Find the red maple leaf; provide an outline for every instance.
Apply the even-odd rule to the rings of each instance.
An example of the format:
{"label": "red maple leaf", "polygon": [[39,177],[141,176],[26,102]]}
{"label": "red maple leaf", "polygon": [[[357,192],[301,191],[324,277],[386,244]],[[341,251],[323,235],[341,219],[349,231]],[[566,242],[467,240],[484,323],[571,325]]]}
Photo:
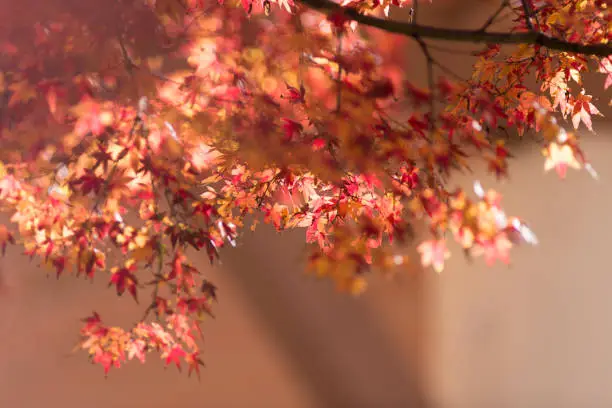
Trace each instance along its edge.
{"label": "red maple leaf", "polygon": [[303,129],[303,126],[299,123],[293,120],[286,118],[282,118],[283,123],[282,127],[284,132],[284,136],[283,141],[288,142],[293,141],[295,136],[299,135]]}
{"label": "red maple leaf", "polygon": [[130,266],[121,268],[115,271],[112,275],[109,283],[109,287],[115,284],[117,291],[117,295],[122,295],[126,289],[138,303],[137,294],[137,289],[138,281],[134,274],[132,273],[135,269],[135,265],[130,265]]}
{"label": "red maple leaf", "polygon": [[181,358],[185,357],[186,353],[181,346],[175,345],[170,350],[165,353],[165,365],[167,366],[173,363],[177,366],[178,370],[181,371]]}
{"label": "red maple leaf", "polygon": [[298,89],[287,84],[286,85],[288,91],[288,95],[285,97],[292,103],[304,103],[305,101],[305,89],[303,85],[300,86],[299,91]]}
{"label": "red maple leaf", "polygon": [[106,376],[110,370],[113,366],[119,368],[121,364],[119,360],[113,356],[111,352],[102,350],[103,349],[98,349],[95,353],[93,357],[93,363],[100,364],[103,368]]}
{"label": "red maple leaf", "polygon": [[93,329],[99,327],[101,323],[101,319],[98,313],[97,312],[93,312],[92,316],[82,319],[82,320],[85,324],[85,326],[82,330],[83,333],[91,333]]}
{"label": "red maple leaf", "polygon": [[200,376],[200,371],[199,367],[204,365],[203,361],[199,358],[199,353],[197,352],[192,352],[194,353],[187,354],[185,357],[185,361],[188,365],[188,376],[191,376],[192,372],[195,372],[199,380]]}

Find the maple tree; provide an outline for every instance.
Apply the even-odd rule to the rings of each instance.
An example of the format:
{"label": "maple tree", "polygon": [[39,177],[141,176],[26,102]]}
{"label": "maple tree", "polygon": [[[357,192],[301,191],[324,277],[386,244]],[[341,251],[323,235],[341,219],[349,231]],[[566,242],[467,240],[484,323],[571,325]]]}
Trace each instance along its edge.
{"label": "maple tree", "polygon": [[[505,215],[499,194],[475,182],[473,193],[448,186],[451,175],[469,169],[468,159],[483,159],[498,178],[506,177],[511,153],[504,140],[511,130],[542,145],[545,168],[565,177],[568,168],[583,169],[597,176],[580,147],[576,130],[582,125],[593,132],[592,115],[601,115],[581,81],[587,71],[602,72],[605,89],[612,85],[612,14],[606,0],[504,0],[479,30],[457,30],[420,25],[418,9],[429,3],[406,0],[262,0],[118,0],[98,2],[23,0],[0,8],[5,25],[0,30],[0,110],[0,205],[11,217],[11,224],[0,227],[0,242],[3,252],[9,244],[23,246],[25,253],[53,270],[58,277],[70,271],[90,279],[107,271],[109,286],[143,304],[144,315],[133,328],[109,327],[96,312],[84,320],[81,347],[106,371],[135,358],[144,362],[148,352],[159,351],[165,363],[200,373],[200,321],[212,314],[217,289],[191,261],[193,250],[204,251],[213,263],[222,247],[235,245],[243,228],[255,228],[258,214],[277,229],[304,228],[310,245],[309,266],[319,275],[332,278],[340,289],[358,294],[365,290],[368,270],[390,271],[409,262],[400,245],[410,239],[414,223],[425,222],[433,238],[418,245],[422,265],[440,272],[450,254],[446,241],[456,240],[468,256],[483,256],[487,264],[509,261],[509,250],[520,242],[537,243],[536,237],[521,219]],[[430,40],[458,41],[479,44],[471,78],[461,78],[432,57]],[[402,63],[397,57],[390,34],[414,39],[426,58],[428,86],[423,89],[402,76]],[[410,8],[411,21],[401,22],[388,17],[391,8]],[[510,21],[511,29],[500,33],[492,29],[500,20]],[[537,88],[526,85],[535,78]]]}

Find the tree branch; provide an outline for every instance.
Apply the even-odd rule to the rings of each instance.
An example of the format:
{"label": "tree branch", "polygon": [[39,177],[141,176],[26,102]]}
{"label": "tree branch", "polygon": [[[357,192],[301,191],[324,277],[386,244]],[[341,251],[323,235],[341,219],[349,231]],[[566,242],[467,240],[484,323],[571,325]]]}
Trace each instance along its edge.
{"label": "tree branch", "polygon": [[428,48],[426,43],[418,35],[415,39],[419,45],[426,59],[427,67],[427,72],[428,84],[430,95],[429,104],[430,110],[429,127],[432,137],[434,136],[433,133],[435,129],[436,114],[435,109],[435,104],[434,91],[435,87],[434,80],[434,60]]}
{"label": "tree branch", "polygon": [[343,36],[341,31],[338,31],[337,36],[337,42],[336,57],[338,64],[337,79],[336,77],[337,86],[336,105],[335,112],[340,114],[341,109],[342,87],[343,87],[342,80],[342,59],[341,61],[342,55],[342,46]]}
{"label": "tree branch", "polygon": [[299,0],[302,4],[327,14],[339,13],[361,24],[377,28],[387,32],[408,36],[459,42],[498,44],[537,44],[552,50],[562,51],[585,55],[606,56],[612,55],[612,44],[584,44],[569,42],[537,32],[506,33],[498,32],[485,32],[478,30],[447,29],[383,19],[376,17],[364,15],[353,9],[343,7],[328,0]]}
{"label": "tree branch", "polygon": [[524,14],[525,22],[528,29],[532,31],[534,30],[533,23],[532,25],[531,18],[532,18],[531,13],[527,0],[521,0],[521,2]]}

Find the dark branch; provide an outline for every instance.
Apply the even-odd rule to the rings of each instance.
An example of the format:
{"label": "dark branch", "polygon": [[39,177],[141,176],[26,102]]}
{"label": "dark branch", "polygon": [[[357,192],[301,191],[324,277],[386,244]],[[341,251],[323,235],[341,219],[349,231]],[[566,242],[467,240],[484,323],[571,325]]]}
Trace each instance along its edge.
{"label": "dark branch", "polygon": [[342,13],[347,17],[364,25],[375,27],[390,33],[400,34],[405,36],[444,40],[448,41],[495,44],[537,44],[552,50],[562,51],[585,55],[607,56],[612,55],[612,44],[583,44],[568,42],[536,32],[507,33],[495,32],[484,32],[480,30],[472,30],[450,29],[427,26],[390,20],[364,15],[353,9],[346,8],[327,0],[300,0],[302,4],[325,13]]}
{"label": "dark branch", "polygon": [[429,128],[432,133],[432,138],[434,129],[435,131],[436,112],[435,114],[434,85],[434,60],[430,52],[426,43],[418,35],[415,39],[419,45],[426,59],[427,67],[427,71],[428,85],[430,93],[430,100],[429,98],[430,109]]}
{"label": "dark branch", "polygon": [[526,26],[531,30],[533,31],[534,28],[530,18],[532,18],[530,8],[527,2],[527,0],[521,0],[522,7],[523,9]]}

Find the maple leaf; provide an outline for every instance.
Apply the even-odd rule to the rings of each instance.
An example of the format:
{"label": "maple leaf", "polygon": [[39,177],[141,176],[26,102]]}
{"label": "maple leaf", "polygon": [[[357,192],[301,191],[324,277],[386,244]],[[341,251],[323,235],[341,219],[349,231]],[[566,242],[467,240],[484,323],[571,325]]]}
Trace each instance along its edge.
{"label": "maple leaf", "polygon": [[203,280],[203,281],[200,288],[201,292],[205,294],[208,297],[215,301],[217,301],[217,287],[213,284],[207,280]]}
{"label": "maple leaf", "polygon": [[8,231],[7,227],[4,225],[0,225],[0,247],[3,255],[7,254],[6,253],[6,249],[8,244],[15,244],[15,240],[13,235],[12,233]]}
{"label": "maple leaf", "polygon": [[519,108],[524,114],[528,114],[528,112],[534,108],[534,102],[536,101],[536,97],[535,93],[528,91],[524,92],[522,92],[519,98]]}
{"label": "maple leaf", "polygon": [[284,139],[282,139],[286,142],[292,141],[295,137],[299,135],[303,129],[303,126],[299,123],[291,119],[283,118],[283,121]]}
{"label": "maple leaf", "polygon": [[118,295],[122,295],[126,289],[138,303],[137,294],[137,290],[138,280],[132,272],[136,269],[134,263],[131,263],[122,268],[119,268],[112,272],[111,278],[109,283],[109,287],[115,284]]}
{"label": "maple leaf", "polygon": [[604,89],[606,89],[611,86],[612,86],[612,56],[610,56],[603,58],[600,62],[598,72],[603,73],[607,76],[606,77],[604,85]]}
{"label": "maple leaf", "polygon": [[98,349],[95,353],[93,357],[93,363],[100,364],[103,368],[105,376],[107,375],[112,367],[120,368],[120,361],[114,357],[111,352],[102,350],[103,349]]}
{"label": "maple leaf", "polygon": [[566,144],[562,145],[553,142],[549,145],[547,150],[544,152],[547,157],[544,165],[545,171],[549,171],[554,168],[560,178],[565,179],[568,168],[580,169],[581,167],[575,156],[572,147]]}
{"label": "maple leaf", "polygon": [[162,358],[165,358],[165,365],[167,366],[173,363],[176,365],[178,370],[181,371],[181,359],[186,356],[186,351],[181,347],[177,345],[171,347],[163,356],[162,354]]}
{"label": "maple leaf", "polygon": [[485,240],[475,247],[472,248],[472,254],[476,256],[483,255],[488,266],[492,266],[498,259],[507,264],[509,263],[509,251],[512,247],[512,244],[505,233],[499,233],[494,238]]}
{"label": "maple leaf", "polygon": [[145,357],[146,349],[147,345],[145,341],[141,339],[137,339],[128,343],[127,350],[127,355],[129,360],[131,360],[135,357],[139,359],[143,364],[145,361]]}
{"label": "maple leaf", "polygon": [[591,116],[595,115],[599,115],[603,116],[595,106],[591,102],[592,96],[585,94],[584,90],[582,90],[580,95],[577,99],[573,107],[572,112],[572,122],[575,129],[577,129],[581,121],[582,121],[589,130],[593,132],[592,125]]}
{"label": "maple leaf", "polygon": [[563,71],[559,71],[551,78],[543,83],[541,88],[543,91],[547,88],[549,88],[550,94],[553,99],[552,109],[559,107],[563,117],[567,117],[566,116],[570,107],[567,102],[568,86],[566,79],[565,73]]}
{"label": "maple leaf", "polygon": [[75,135],[79,137],[83,136],[89,132],[93,133],[95,135],[100,135],[103,131],[105,126],[112,124],[112,115],[106,111],[102,111],[99,104],[89,98],[85,98],[78,106],[73,109],[77,115],[78,119],[75,124],[74,129]]}
{"label": "maple leaf", "polygon": [[12,175],[7,175],[0,179],[0,200],[4,200],[18,195],[22,187],[21,183]]}
{"label": "maple leaf", "polygon": [[288,95],[286,97],[290,102],[294,104],[299,103],[305,103],[305,89],[303,85],[300,85],[299,91],[298,89],[287,84],[286,85],[288,91]]}
{"label": "maple leaf", "polygon": [[431,240],[422,243],[416,248],[421,255],[421,262],[424,267],[432,266],[436,272],[440,273],[444,268],[445,261],[450,257],[450,253],[446,247],[446,242],[443,240]]}
{"label": "maple leaf", "polygon": [[101,319],[100,315],[96,312],[93,312],[92,316],[90,316],[82,320],[85,324],[85,326],[82,330],[83,333],[91,333],[93,328],[98,328],[101,323]]}
{"label": "maple leaf", "polygon": [[211,146],[201,143],[192,151],[191,163],[196,170],[200,172],[209,168],[218,162],[219,158],[221,157],[221,153],[215,150]]}
{"label": "maple leaf", "polygon": [[53,259],[52,263],[55,268],[56,268],[56,276],[58,279],[65,269],[66,265],[66,258],[64,257],[59,257],[54,259]]}
{"label": "maple leaf", "polygon": [[195,372],[199,380],[200,376],[200,366],[204,366],[205,365],[201,359],[200,360],[199,353],[197,352],[192,352],[194,353],[190,353],[185,356],[185,360],[188,365],[188,376],[191,376],[192,372]]}

